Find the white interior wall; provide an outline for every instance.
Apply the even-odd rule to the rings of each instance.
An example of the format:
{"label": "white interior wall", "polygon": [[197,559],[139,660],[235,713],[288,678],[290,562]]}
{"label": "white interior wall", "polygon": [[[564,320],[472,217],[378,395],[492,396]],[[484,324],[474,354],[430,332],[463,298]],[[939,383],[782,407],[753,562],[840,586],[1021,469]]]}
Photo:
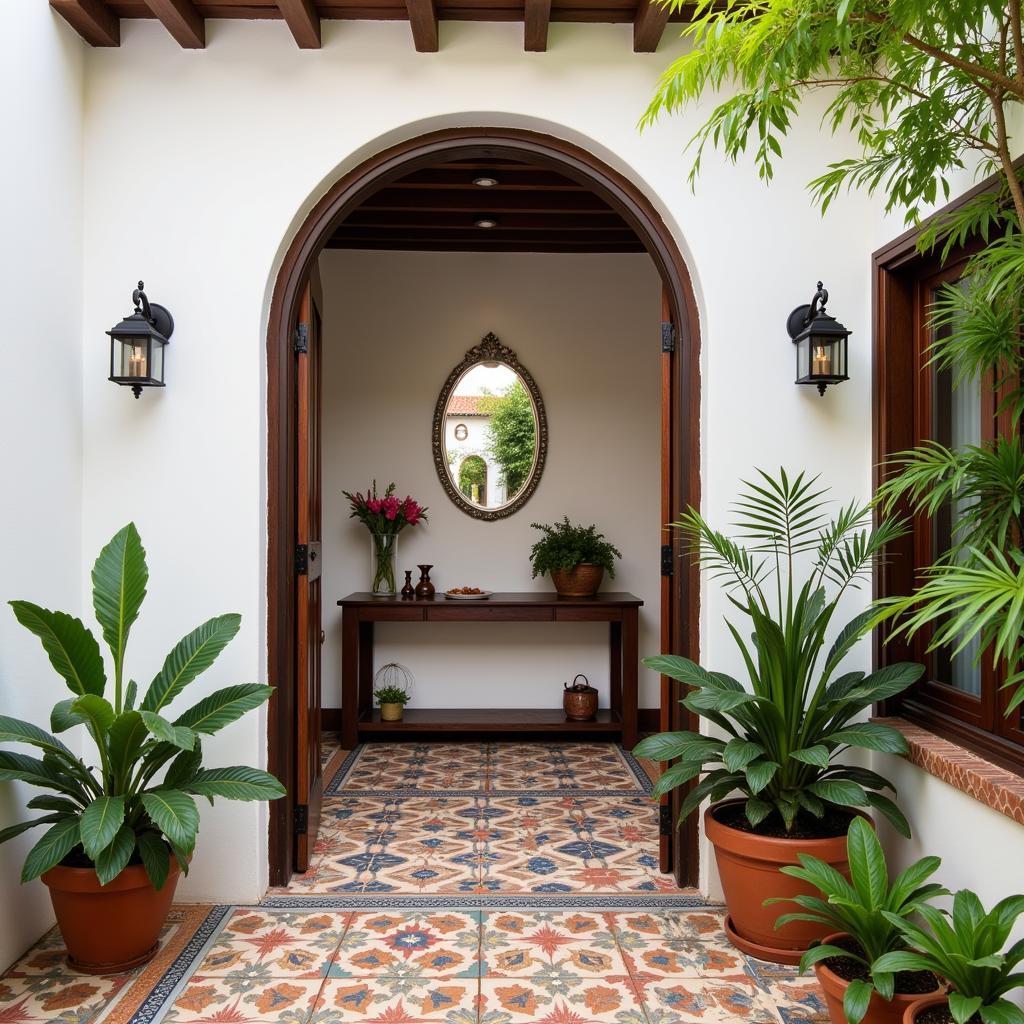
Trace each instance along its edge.
{"label": "white interior wall", "polygon": [[[81,355],[79,346],[82,288],[82,142],[83,44],[45,4],[9,4],[4,13],[7,51],[0,67],[0,132],[5,156],[0,161],[0,305],[4,318],[4,341],[0,348],[0,477],[4,482],[0,499],[0,577],[3,602],[17,597],[82,616],[81,501]],[[3,713],[47,727],[51,705],[68,694],[62,681],[53,671],[38,641],[18,625],[6,603],[0,605],[0,703]],[[37,828],[0,847],[0,973],[53,922],[50,902],[42,882],[18,885],[23,857],[43,833]],[[0,829],[37,813],[23,809],[33,790],[11,782],[0,782]],[[82,737],[71,734],[72,747]]]}
{"label": "white interior wall", "polygon": [[[352,518],[341,490],[364,491],[375,477],[381,492],[391,481],[429,507],[429,523],[402,531],[398,541],[398,568],[416,571],[417,563],[434,563],[432,577],[438,590],[467,585],[507,591],[552,590],[548,578],[531,579],[529,549],[540,534],[529,524],[568,518],[597,526],[623,553],[614,580],[606,578],[602,589],[631,591],[642,598],[639,645],[641,656],[657,652],[660,625],[660,277],[646,254],[411,253],[327,250],[319,259],[324,296],[323,483],[324,707],[340,707],[341,616],[335,602],[348,593],[370,588],[368,530]],[[490,523],[474,520],[447,498],[435,470],[431,449],[431,421],[442,384],[467,351],[491,330],[510,346],[535,379],[548,414],[548,459],[536,492],[517,514]],[[608,706],[607,626],[600,624],[379,624],[375,631],[376,666],[396,659],[417,677],[413,704],[423,707],[560,707],[562,684],[581,671],[599,688],[602,707]],[[640,706],[658,706],[658,678],[642,669]]]}

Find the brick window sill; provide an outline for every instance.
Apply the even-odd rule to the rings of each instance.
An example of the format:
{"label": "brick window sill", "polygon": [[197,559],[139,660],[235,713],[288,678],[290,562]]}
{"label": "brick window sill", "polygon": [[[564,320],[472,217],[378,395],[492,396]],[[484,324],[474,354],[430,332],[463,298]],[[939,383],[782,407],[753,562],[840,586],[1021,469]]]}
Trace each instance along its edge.
{"label": "brick window sill", "polygon": [[906,738],[910,747],[907,759],[923,770],[1020,824],[1024,824],[1024,777],[1009,770],[996,765],[964,747],[900,718],[880,718],[875,719],[899,730]]}

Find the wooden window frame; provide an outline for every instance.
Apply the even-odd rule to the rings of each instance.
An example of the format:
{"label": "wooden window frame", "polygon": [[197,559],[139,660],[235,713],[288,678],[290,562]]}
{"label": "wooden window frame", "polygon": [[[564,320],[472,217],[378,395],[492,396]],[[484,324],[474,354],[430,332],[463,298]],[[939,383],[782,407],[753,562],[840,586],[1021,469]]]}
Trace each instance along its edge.
{"label": "wooden window frame", "polygon": [[[921,254],[916,245],[927,223],[910,230],[873,254],[873,454],[875,490],[887,479],[886,461],[892,454],[912,447],[931,431],[931,374],[924,372],[920,341],[923,330],[924,289],[957,278],[964,262],[983,247],[979,240],[954,250],[944,263],[938,252]],[[908,691],[877,706],[878,714],[902,717],[956,743],[1024,776],[1024,732],[1003,716],[1010,692],[998,690],[996,673],[988,659],[983,660],[982,696],[977,700],[927,676]],[[932,563],[931,536],[926,517],[916,517],[912,532],[892,544],[874,577],[874,597],[883,597],[912,592],[918,568]],[[878,629],[874,638],[874,665],[880,666],[904,659],[932,665],[934,660],[925,654],[929,636],[924,631],[908,642],[904,637],[891,638],[887,630]],[[989,388],[987,399],[983,390],[983,423],[991,417],[991,430],[983,430],[983,435],[1008,430],[1008,418],[996,416],[997,401]],[[995,187],[995,178],[980,184],[933,216],[942,218],[984,190]]]}

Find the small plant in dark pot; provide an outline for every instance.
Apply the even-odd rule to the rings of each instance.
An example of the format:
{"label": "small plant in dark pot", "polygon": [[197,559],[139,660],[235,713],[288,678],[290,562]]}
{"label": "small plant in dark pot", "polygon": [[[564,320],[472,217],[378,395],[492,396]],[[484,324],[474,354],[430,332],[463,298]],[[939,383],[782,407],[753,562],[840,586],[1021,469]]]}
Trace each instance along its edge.
{"label": "small plant in dark pot", "polygon": [[[238,631],[241,617],[232,613],[207,620],[177,643],[143,694],[125,672],[125,654],[131,629],[145,597],[148,574],[144,550],[134,524],[127,525],[102,550],[92,571],[94,612],[111,655],[113,693],[97,639],[78,618],[24,601],[11,602],[17,620],[40,639],[51,663],[73,695],[53,706],[49,732],[28,722],[0,715],[0,742],[29,745],[41,752],[41,757],[0,749],[0,780],[16,779],[45,791],[27,803],[43,815],[0,831],[0,843],[39,825],[48,828],[26,857],[21,881],[39,878],[49,887],[55,913],[74,968],[90,973],[117,973],[152,959],[180,873],[188,870],[200,825],[196,797],[267,801],[285,795],[281,784],[266,772],[243,766],[203,769],[201,737],[212,735],[269,699],[272,687],[245,683],[218,689],[172,719],[168,706],[212,663]],[[56,735],[81,724],[96,747],[97,768],[76,754]]]}
{"label": "small plant in dark pot", "polygon": [[814,856],[846,873],[846,833],[853,818],[869,807],[885,815],[902,834],[910,834],[904,816],[885,792],[893,786],[879,774],[844,762],[841,755],[849,746],[904,754],[908,745],[897,729],[857,720],[874,702],[902,691],[922,674],[921,665],[896,663],[871,674],[840,670],[844,660],[876,614],[869,608],[837,630],[832,623],[844,594],[869,574],[878,553],[901,531],[900,525],[884,522],[872,529],[871,507],[849,504],[830,517],[825,513],[826,493],[803,474],[792,477],[783,470],[747,483],[734,504],[736,539],[714,529],[692,508],[676,524],[713,578],[724,581],[731,603],[748,623],[726,622],[747,669],[748,687],[721,671],[710,671],[682,656],[646,658],[645,665],[691,687],[681,701],[690,712],[706,720],[724,738],[695,732],[665,733],[642,740],[633,754],[659,761],[677,761],[656,781],[655,796],[695,782],[681,802],[681,817],[692,814],[707,797],[714,803],[704,815],[705,832],[713,845],[729,913],[726,927],[731,941],[745,952],[774,962],[797,963],[810,942],[823,938],[825,925],[796,920],[775,931],[776,912],[762,905],[766,897],[792,898],[814,892],[805,881],[779,873],[782,866],[798,864],[800,853]]}
{"label": "small plant in dark pot", "polygon": [[604,538],[593,524],[587,527],[571,524],[566,516],[562,521],[551,525],[532,523],[532,527],[541,531],[544,535],[531,549],[532,577],[549,574],[560,597],[592,597],[597,593],[606,571],[611,578],[615,577],[614,560],[622,557],[621,552]]}

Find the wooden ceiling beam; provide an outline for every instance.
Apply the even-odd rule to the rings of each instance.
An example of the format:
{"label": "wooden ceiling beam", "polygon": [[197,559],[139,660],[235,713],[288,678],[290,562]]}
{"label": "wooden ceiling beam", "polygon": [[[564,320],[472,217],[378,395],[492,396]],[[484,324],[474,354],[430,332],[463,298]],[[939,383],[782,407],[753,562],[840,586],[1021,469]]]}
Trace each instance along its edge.
{"label": "wooden ceiling beam", "polygon": [[[357,209],[345,219],[339,230],[428,228],[432,230],[474,230],[477,214],[465,212],[435,213],[416,211],[368,211]],[[606,213],[585,215],[579,214],[569,217],[555,217],[550,215],[509,213],[504,214],[499,218],[501,230],[531,231],[536,230],[559,230],[567,232],[614,231],[633,231],[617,213],[610,211]]]}
{"label": "wooden ceiling beam", "polygon": [[670,11],[668,6],[656,0],[639,0],[633,24],[634,32],[634,41],[633,46],[634,52],[655,52],[658,46],[669,19]]}
{"label": "wooden ceiling beam", "polygon": [[343,240],[332,238],[325,247],[329,249],[406,251],[423,251],[440,252],[447,251],[470,252],[509,252],[596,253],[641,253],[646,251],[640,241],[593,243],[580,245],[538,240],[445,240],[441,239],[424,241],[404,240],[400,242],[382,241],[378,238]]}
{"label": "wooden ceiling beam", "polygon": [[50,7],[63,17],[72,28],[90,45],[96,47],[116,47],[120,45],[120,21],[101,0],[50,0]]}
{"label": "wooden ceiling beam", "polygon": [[156,16],[182,48],[199,49],[205,48],[205,22],[191,0],[146,0],[146,4],[154,16]]}
{"label": "wooden ceiling beam", "polygon": [[548,34],[551,12],[551,0],[525,0],[524,17],[524,50],[530,52],[543,52],[547,50]]}
{"label": "wooden ceiling beam", "polygon": [[384,188],[368,197],[361,205],[362,210],[464,211],[474,213],[520,212],[525,213],[562,213],[566,214],[610,212],[611,208],[599,197],[589,192],[533,192],[492,190],[485,195],[461,190],[401,189]]}
{"label": "wooden ceiling beam", "polygon": [[434,0],[405,0],[416,50],[420,52],[437,52],[439,48],[438,27],[438,20]]}
{"label": "wooden ceiling beam", "polygon": [[298,46],[303,49],[321,49],[321,29],[320,18],[311,0],[277,0],[277,6],[288,26]]}

